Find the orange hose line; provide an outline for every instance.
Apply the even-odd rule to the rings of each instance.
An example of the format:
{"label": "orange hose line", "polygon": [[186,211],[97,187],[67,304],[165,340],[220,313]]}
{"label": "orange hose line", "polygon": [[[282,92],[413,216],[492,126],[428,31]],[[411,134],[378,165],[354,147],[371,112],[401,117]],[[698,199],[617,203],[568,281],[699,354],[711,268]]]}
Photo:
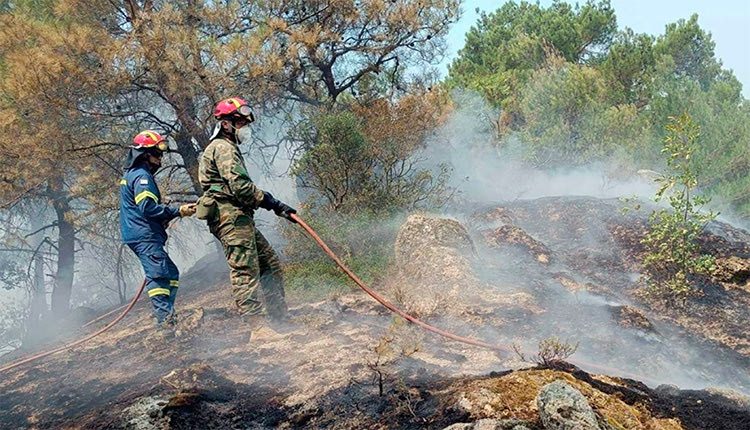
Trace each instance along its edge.
{"label": "orange hose line", "polygon": [[125,304],[95,318],[81,326],[81,328],[85,328],[113,314],[114,314],[128,306],[128,304]]}
{"label": "orange hose line", "polygon": [[83,338],[73,342],[51,350],[37,354],[33,356],[22,359],[7,365],[0,368],[0,373],[4,372],[22,365],[60,352],[73,347],[80,345],[97,336],[107,331],[124,318],[127,313],[134,307],[145,287],[146,280],[144,279],[137,293],[124,311],[116,318],[107,325],[99,330]]}
{"label": "orange hose line", "polygon": [[[347,267],[343,263],[320,238],[311,227],[310,227],[297,215],[293,213],[289,217],[297,222],[326,253],[358,286],[379,303],[394,313],[411,322],[429,331],[450,339],[463,343],[488,349],[509,352],[515,352],[515,350],[509,346],[498,344],[492,344],[476,339],[460,336],[435,327],[420,320],[404,312],[383,298],[365,284]],[[633,379],[658,383],[658,381],[648,377],[628,372],[615,368],[579,360],[566,360],[580,367],[586,367],[609,373],[624,375]],[[518,351],[524,353],[529,353],[524,351]]]}

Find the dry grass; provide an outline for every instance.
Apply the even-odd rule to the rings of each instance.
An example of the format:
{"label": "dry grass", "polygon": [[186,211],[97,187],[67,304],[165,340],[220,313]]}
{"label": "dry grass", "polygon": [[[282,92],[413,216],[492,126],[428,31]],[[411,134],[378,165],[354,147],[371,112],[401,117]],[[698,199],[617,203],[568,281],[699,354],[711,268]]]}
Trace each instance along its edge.
{"label": "dry grass", "polygon": [[534,421],[538,420],[537,396],[542,387],[556,380],[562,380],[579,390],[587,399],[594,410],[614,428],[624,429],[675,430],[684,429],[678,419],[655,418],[643,405],[630,406],[616,396],[604,393],[564,372],[549,370],[517,371],[500,377],[470,382],[457,390],[465,399],[462,404],[471,408],[469,412],[473,419],[489,418],[502,419],[513,418]]}

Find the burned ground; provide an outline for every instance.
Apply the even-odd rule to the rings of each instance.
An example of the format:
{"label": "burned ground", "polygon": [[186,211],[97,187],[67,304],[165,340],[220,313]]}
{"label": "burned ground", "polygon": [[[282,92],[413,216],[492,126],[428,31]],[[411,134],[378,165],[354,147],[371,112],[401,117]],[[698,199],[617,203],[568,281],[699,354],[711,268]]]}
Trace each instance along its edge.
{"label": "burned ground", "polygon": [[[484,350],[426,334],[395,318],[361,292],[343,293],[315,303],[291,302],[291,323],[282,327],[251,327],[241,322],[232,309],[225,265],[208,257],[182,276],[179,300],[183,322],[177,339],[163,346],[152,334],[153,323],[144,299],[119,326],[88,343],[32,365],[6,372],[0,382],[0,422],[4,428],[172,428],[436,428],[486,418],[522,420],[529,429],[541,429],[534,399],[542,384],[562,379],[583,393],[600,419],[612,428],[693,429],[748,429],[750,414],[746,398],[723,389],[695,390],[699,387],[721,386],[748,393],[748,334],[739,323],[749,320],[746,268],[748,233],[724,224],[715,224],[703,238],[702,247],[727,262],[720,278],[705,280],[711,289],[704,297],[696,298],[694,312],[666,308],[637,295],[638,236],[643,230],[642,215],[622,215],[617,202],[583,198],[556,198],[497,205],[479,210],[463,225],[452,220],[443,227],[439,219],[421,214],[401,240],[411,244],[408,234],[425,234],[419,223],[428,223],[442,242],[400,248],[404,263],[394,269],[411,301],[430,300],[434,305],[418,307],[430,323],[462,335],[508,345],[515,343],[532,353],[538,341],[552,335],[580,342],[579,350],[569,359],[581,367],[561,364],[554,369],[509,370],[530,366],[513,353]],[[375,286],[395,302],[393,279]],[[693,390],[684,390],[662,383],[673,383]]]}
{"label": "burned ground", "polygon": [[[635,349],[638,354],[626,354],[627,359],[639,356],[658,365],[650,370],[646,361],[636,367],[647,373],[656,373],[659,362],[676,361],[689,371],[688,379],[707,380],[712,373],[723,373],[723,380],[735,382],[734,388],[749,392],[747,370],[750,366],[750,331],[746,329],[750,306],[750,295],[747,290],[748,233],[724,223],[713,222],[701,237],[702,251],[717,256],[717,266],[722,269],[713,276],[699,280],[703,295],[691,299],[685,306],[671,306],[639,294],[638,269],[643,250],[640,241],[645,231],[647,213],[633,211],[623,215],[620,201],[580,197],[576,198],[548,198],[531,201],[521,201],[477,211],[471,220],[476,229],[485,229],[511,225],[522,229],[530,237],[549,247],[554,264],[548,265],[537,262],[533,251],[519,253],[510,251],[518,245],[499,246],[493,242],[485,242],[484,252],[490,254],[481,271],[491,281],[498,272],[507,278],[510,271],[517,271],[510,279],[535,292],[535,298],[546,311],[548,321],[557,321],[571,314],[568,308],[576,308],[575,314],[590,314],[581,320],[596,322],[597,329],[607,325],[598,316],[603,309],[630,309],[631,316],[637,311],[640,324],[625,328],[619,311],[617,317],[623,330],[607,328],[597,342],[587,342],[582,348],[600,348],[586,352],[600,360],[612,360],[620,366],[634,368],[626,362],[608,354],[605,348],[621,342],[625,350]],[[590,325],[570,323],[560,328],[572,338],[598,340]]]}

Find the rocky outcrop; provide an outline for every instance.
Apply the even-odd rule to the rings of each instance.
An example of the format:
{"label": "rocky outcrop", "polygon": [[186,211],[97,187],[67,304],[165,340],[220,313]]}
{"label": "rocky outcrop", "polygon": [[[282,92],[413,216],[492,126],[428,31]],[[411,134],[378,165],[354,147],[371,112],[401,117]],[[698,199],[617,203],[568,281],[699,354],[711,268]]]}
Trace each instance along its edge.
{"label": "rocky outcrop", "polygon": [[[605,200],[587,197],[552,197],[526,201],[520,200],[478,210],[470,218],[480,232],[484,230],[495,231],[500,226],[516,226],[548,249],[551,264],[545,265],[527,258],[509,258],[504,266],[498,263],[498,270],[504,276],[515,271],[517,282],[530,284],[538,294],[550,299],[543,307],[549,312],[552,305],[564,303],[565,294],[550,288],[559,286],[548,281],[552,276],[571,293],[576,304],[608,306],[612,303],[633,303],[648,314],[653,323],[658,325],[661,335],[655,336],[647,319],[623,309],[616,309],[616,315],[610,314],[618,325],[634,330],[633,334],[643,339],[657,350],[647,352],[666,365],[675,358],[668,349],[705,348],[713,350],[720,356],[713,360],[694,359],[699,354],[685,354],[681,364],[687,367],[701,367],[709,361],[732,363],[737,358],[739,365],[721,366],[722,379],[747,391],[747,375],[735,370],[746,365],[750,355],[750,333],[747,329],[748,310],[750,306],[750,232],[718,221],[711,222],[696,240],[702,252],[715,257],[714,269],[710,274],[694,276],[691,280],[698,292],[681,306],[669,306],[662,298],[647,294],[640,274],[645,250],[642,241],[648,229],[648,218],[654,206],[643,203],[643,209],[623,212],[623,203],[618,200]],[[675,339],[674,325],[689,336]],[[716,375],[716,368],[706,368],[702,373]],[[664,347],[658,346],[657,337],[663,341],[670,336]],[[502,260],[502,248],[498,248],[500,256],[495,260]],[[526,246],[530,255],[534,256],[531,246]],[[553,268],[556,273],[544,273]],[[488,254],[495,250],[489,247]]]}
{"label": "rocky outcrop", "polygon": [[543,387],[536,398],[540,417],[545,429],[550,430],[599,430],[600,428],[597,422],[597,418],[585,397],[577,390],[565,382],[558,380]]}
{"label": "rocky outcrop", "polygon": [[169,401],[163,397],[157,396],[147,396],[139,398],[129,406],[122,411],[122,416],[125,428],[132,430],[159,430],[168,428],[168,419],[164,412],[164,408]]}
{"label": "rocky outcrop", "polygon": [[472,260],[475,256],[474,245],[467,230],[456,220],[441,218],[434,218],[419,214],[411,215],[400,229],[395,243],[396,273],[390,277],[388,288],[394,301],[404,306],[407,312],[423,317],[438,313],[460,313],[460,306],[445,306],[449,303],[456,305],[461,302],[461,298],[476,294],[481,285],[472,269]]}
{"label": "rocky outcrop", "polygon": [[620,327],[638,330],[647,333],[657,333],[656,330],[650,320],[639,310],[631,306],[608,306],[612,318]]}
{"label": "rocky outcrop", "polygon": [[540,263],[547,264],[550,262],[550,250],[542,243],[532,237],[521,228],[513,225],[505,225],[493,230],[487,230],[481,231],[487,245],[493,248],[507,246],[524,251],[529,254]]}
{"label": "rocky outcrop", "polygon": [[730,283],[747,286],[750,275],[750,258],[744,258],[737,256],[730,256],[725,258],[716,258],[714,265],[715,268],[711,274],[714,278],[720,282]]}
{"label": "rocky outcrop", "polygon": [[[671,401],[654,400],[664,409],[658,410],[637,408],[637,404],[648,402],[648,389],[643,385],[616,378],[597,376],[585,382],[561,371],[545,369],[512,372],[494,377],[480,379],[467,383],[456,384],[452,402],[448,409],[456,411],[457,415],[468,417],[461,420],[462,423],[474,423],[489,419],[504,422],[511,418],[532,429],[570,428],[589,429],[623,429],[681,430],[680,420],[672,418],[677,410],[684,416],[695,413],[695,409],[673,409]],[[587,415],[580,427],[561,427],[557,418],[578,417],[580,411],[596,411]],[[552,427],[548,427],[544,420],[548,420]],[[692,406],[697,406],[694,399]]]}

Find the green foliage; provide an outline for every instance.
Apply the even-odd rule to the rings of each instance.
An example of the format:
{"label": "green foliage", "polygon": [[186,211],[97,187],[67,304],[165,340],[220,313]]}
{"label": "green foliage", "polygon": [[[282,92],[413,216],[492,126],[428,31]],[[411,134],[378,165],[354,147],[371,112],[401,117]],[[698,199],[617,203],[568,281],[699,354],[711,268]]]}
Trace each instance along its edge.
{"label": "green foliage", "polygon": [[698,171],[694,164],[692,156],[695,151],[695,143],[700,135],[700,129],[685,112],[679,118],[672,118],[666,128],[668,134],[664,141],[662,153],[667,155],[667,166],[671,171],[656,180],[661,184],[654,198],[658,202],[666,198],[672,210],[663,209],[653,212],[649,219],[650,225],[647,235],[641,242],[645,247],[646,253],[643,262],[643,277],[647,285],[647,293],[672,301],[677,300],[684,300],[697,292],[691,281],[691,276],[710,273],[715,259],[709,255],[702,255],[695,240],[707,223],[718,215],[713,212],[701,213],[701,208],[711,200],[692,193],[698,185]]}
{"label": "green foliage", "polygon": [[[652,142],[663,141],[666,137],[667,131],[655,125],[660,123],[665,124],[674,112],[686,112],[697,125],[701,126],[702,143],[696,146],[694,156],[696,165],[701,166],[704,190],[721,203],[728,204],[745,215],[750,214],[748,208],[750,201],[750,140],[750,108],[741,96],[741,86],[731,74],[722,72],[708,89],[704,90],[699,81],[688,76],[678,76],[673,73],[674,66],[663,62],[654,84],[657,89],[649,105],[649,109],[642,114],[652,126]],[[648,147],[638,155],[650,157],[646,164],[655,159],[656,151]]]}
{"label": "green foliage", "polygon": [[[332,211],[318,211],[314,216],[308,216],[303,209],[301,215],[326,243],[361,280],[370,286],[381,281],[394,260],[393,247],[398,228],[403,221],[403,216],[387,218],[376,214],[364,212],[357,214],[345,215]],[[285,265],[284,272],[285,280],[288,290],[305,300],[321,299],[331,294],[342,291],[348,291],[358,288],[348,277],[318,246],[302,229],[289,223],[281,232],[288,241],[285,253],[291,261]]]}
{"label": "green foliage", "polygon": [[652,80],[656,65],[653,49],[654,38],[645,34],[637,34],[628,28],[616,35],[606,57],[599,68],[607,78],[617,101],[621,103],[631,103],[641,108],[649,102],[653,91]]}
{"label": "green foliage", "polygon": [[698,81],[704,90],[709,88],[721,71],[721,64],[716,58],[714,52],[715,44],[711,38],[710,34],[701,29],[697,22],[698,14],[693,14],[688,21],[682,20],[667,25],[665,34],[659,38],[654,46],[654,52],[657,58],[665,56],[669,57],[673,64],[673,73],[677,76],[686,76]]}
{"label": "green foliage", "polygon": [[663,126],[673,116],[685,111],[701,129],[706,145],[698,145],[693,156],[697,165],[701,166],[704,192],[745,216],[750,215],[750,106],[742,95],[742,86],[731,71],[722,69],[710,34],[699,26],[697,15],[667,25],[664,34],[657,37],[636,33],[628,28],[618,31],[614,12],[608,2],[589,2],[580,7],[557,1],[547,8],[525,2],[507,2],[494,13],[482,15],[466,36],[466,44],[450,68],[447,84],[477,90],[492,106],[501,108],[499,117],[487,121],[496,131],[497,145],[509,145],[515,141],[528,162],[538,167],[558,168],[604,161],[618,166],[627,165],[635,169],[657,169],[662,163],[660,151],[667,134]]}
{"label": "green foliage", "polygon": [[482,14],[476,26],[467,33],[465,47],[459,51],[458,58],[450,65],[448,82],[452,84],[480,90],[490,101],[499,105],[529,78],[532,71],[542,65],[550,52],[554,52],[573,63],[593,61],[609,45],[616,30],[615,16],[608,1],[595,2],[590,0],[582,6],[571,7],[568,3],[556,1],[547,9],[527,2],[507,2],[494,13]]}
{"label": "green foliage", "polygon": [[53,17],[55,2],[54,0],[0,0],[0,14],[15,12],[21,12],[28,13],[36,18],[43,19],[52,19]]}
{"label": "green foliage", "polygon": [[296,134],[298,139],[303,142],[304,153],[294,163],[291,173],[300,179],[304,187],[315,191],[310,204],[316,205],[318,196],[323,198],[323,206],[345,213],[353,213],[365,210],[373,212],[392,212],[399,209],[410,209],[424,203],[439,204],[446,194],[449,171],[444,165],[437,173],[419,166],[420,160],[414,156],[415,146],[398,137],[377,139],[363,133],[364,121],[349,111],[331,114],[322,114],[297,129]]}
{"label": "green foliage", "polygon": [[[301,300],[306,301],[322,300],[340,292],[351,291],[357,287],[349,277],[328,257],[320,255],[303,260],[296,261],[285,264],[284,271],[285,283],[287,290]],[[393,262],[392,256],[375,251],[373,252],[358,252],[345,260],[345,264],[359,276],[362,281],[369,285],[379,280]]]}
{"label": "green foliage", "polygon": [[631,151],[644,139],[646,126],[638,115],[637,109],[632,105],[614,105],[615,98],[602,73],[592,67],[573,64],[557,59],[550,62],[549,66],[536,72],[521,92],[520,108],[526,123],[520,131],[521,138],[528,146],[528,153],[534,165],[550,167],[585,164],[606,157],[619,150],[626,149]]}
{"label": "green foliage", "polygon": [[368,182],[368,173],[373,168],[371,159],[365,149],[366,142],[360,131],[360,122],[350,113],[346,112],[338,115],[326,115],[318,118],[312,123],[303,124],[297,131],[299,138],[305,143],[306,151],[294,164],[291,173],[302,178],[304,185],[312,187],[320,192],[332,208],[339,209],[345,204],[352,194],[363,188]]}

